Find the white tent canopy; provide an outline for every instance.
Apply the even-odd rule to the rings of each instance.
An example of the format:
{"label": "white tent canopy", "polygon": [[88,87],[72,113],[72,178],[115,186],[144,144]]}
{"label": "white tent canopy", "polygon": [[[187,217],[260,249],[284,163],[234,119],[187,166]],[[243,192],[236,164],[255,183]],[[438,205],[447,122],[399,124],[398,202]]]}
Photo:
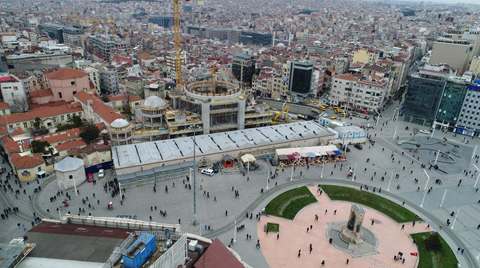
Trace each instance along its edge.
{"label": "white tent canopy", "polygon": [[254,156],[250,154],[246,154],[242,156],[241,159],[243,163],[249,163],[247,162],[255,163],[256,160]]}

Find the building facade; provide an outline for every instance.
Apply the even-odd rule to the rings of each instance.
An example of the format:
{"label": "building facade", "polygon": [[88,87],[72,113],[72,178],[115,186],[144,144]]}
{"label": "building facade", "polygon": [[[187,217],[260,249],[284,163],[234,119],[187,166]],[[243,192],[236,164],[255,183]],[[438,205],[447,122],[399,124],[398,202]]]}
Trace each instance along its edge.
{"label": "building facade", "polygon": [[313,70],[314,72],[313,62],[305,61],[293,61],[290,63],[289,86],[289,91],[291,95],[291,99],[294,100],[304,101],[312,97],[312,95],[315,95],[312,85],[313,81]]}
{"label": "building facade", "polygon": [[233,59],[232,64],[232,71],[235,76],[240,83],[240,87],[243,89],[252,88],[252,82],[253,76],[255,72],[255,61],[253,56],[245,53],[240,54],[236,54]]}
{"label": "building facade", "polygon": [[426,126],[431,126],[435,120],[446,82],[448,74],[444,72],[424,69],[415,74],[411,78],[403,107],[404,121]]}

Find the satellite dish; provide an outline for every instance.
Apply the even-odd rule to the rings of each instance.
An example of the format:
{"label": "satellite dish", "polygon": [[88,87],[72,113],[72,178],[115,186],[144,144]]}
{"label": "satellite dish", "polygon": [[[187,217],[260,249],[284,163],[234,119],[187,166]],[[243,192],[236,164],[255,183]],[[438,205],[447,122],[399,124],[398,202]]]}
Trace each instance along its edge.
{"label": "satellite dish", "polygon": [[168,230],[170,229],[166,229],[164,233],[168,240],[169,238],[170,240],[171,235],[170,231]]}

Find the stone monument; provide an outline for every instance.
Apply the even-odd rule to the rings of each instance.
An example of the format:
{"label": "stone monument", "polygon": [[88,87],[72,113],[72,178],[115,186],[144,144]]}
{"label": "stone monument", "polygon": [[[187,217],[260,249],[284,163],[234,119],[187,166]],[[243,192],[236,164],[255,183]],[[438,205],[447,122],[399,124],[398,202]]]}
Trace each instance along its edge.
{"label": "stone monument", "polygon": [[343,226],[340,236],[342,240],[351,244],[358,244],[364,242],[364,235],[362,230],[362,226],[365,214],[365,210],[360,206],[356,204],[352,204],[351,210],[349,218],[346,225]]}

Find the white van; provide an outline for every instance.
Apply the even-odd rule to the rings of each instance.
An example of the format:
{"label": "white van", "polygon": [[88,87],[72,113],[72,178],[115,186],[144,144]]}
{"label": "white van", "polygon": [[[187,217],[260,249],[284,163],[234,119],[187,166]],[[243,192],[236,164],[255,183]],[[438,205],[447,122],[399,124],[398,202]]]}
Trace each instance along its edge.
{"label": "white van", "polygon": [[211,169],[202,169],[201,174],[206,174],[204,175],[212,176],[214,175],[214,171]]}

